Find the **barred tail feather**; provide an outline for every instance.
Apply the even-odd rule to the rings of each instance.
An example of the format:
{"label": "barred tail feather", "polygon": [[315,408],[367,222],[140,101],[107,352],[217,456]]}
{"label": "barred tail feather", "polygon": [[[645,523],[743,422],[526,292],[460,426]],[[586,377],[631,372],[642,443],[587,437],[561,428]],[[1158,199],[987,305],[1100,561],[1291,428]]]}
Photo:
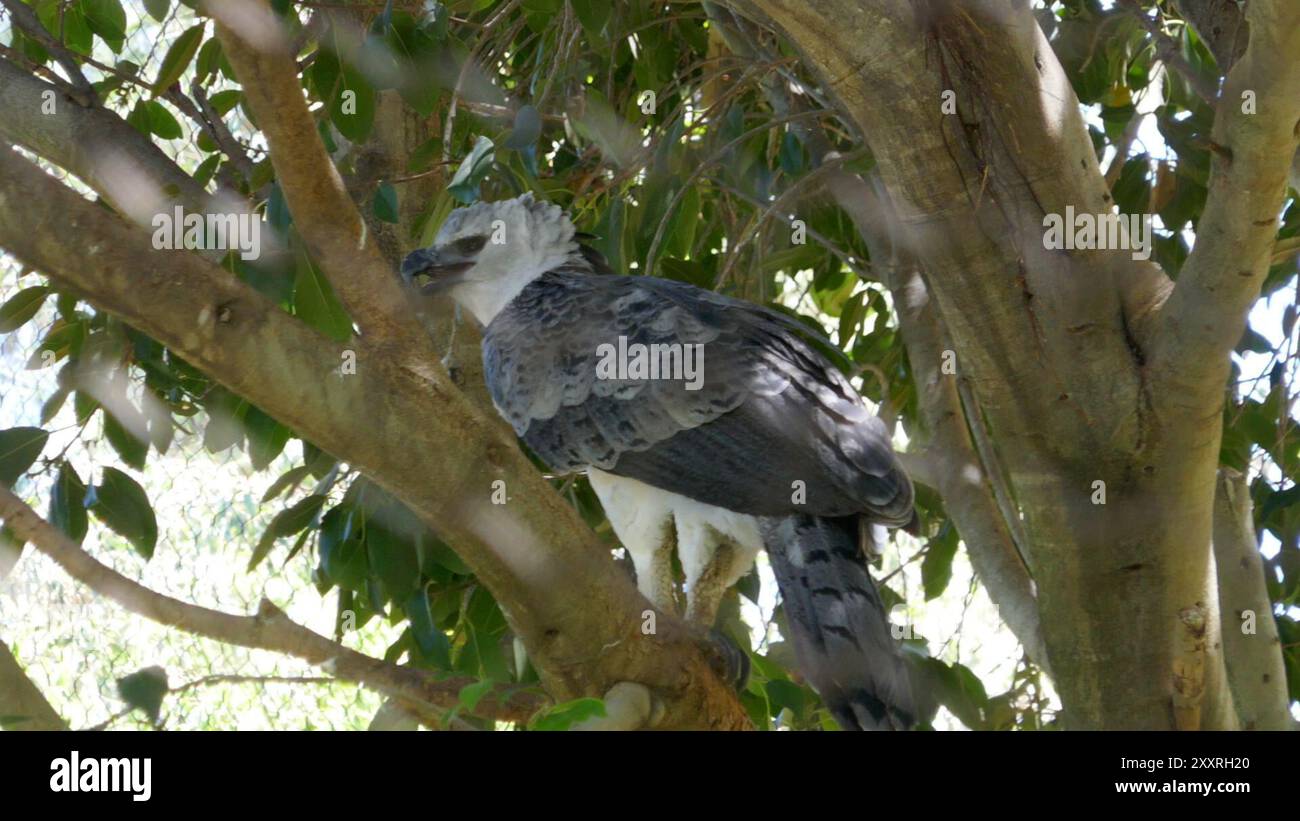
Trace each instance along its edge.
{"label": "barred tail feather", "polygon": [[913,725],[917,713],[908,672],[873,580],[869,576],[859,540],[859,517],[828,518],[801,515],[760,520],[769,559],[782,594],[788,624],[801,671],[844,729],[907,729]]}

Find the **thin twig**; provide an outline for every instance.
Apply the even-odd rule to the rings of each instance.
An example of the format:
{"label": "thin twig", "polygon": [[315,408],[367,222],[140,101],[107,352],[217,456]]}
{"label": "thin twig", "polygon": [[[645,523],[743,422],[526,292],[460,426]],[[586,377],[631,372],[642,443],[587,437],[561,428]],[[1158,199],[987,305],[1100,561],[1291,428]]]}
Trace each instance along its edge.
{"label": "thin twig", "polygon": [[1218,84],[1211,85],[1190,63],[1181,53],[1181,46],[1165,31],[1157,20],[1148,16],[1137,0],[1120,0],[1152,38],[1157,57],[1163,62],[1177,70],[1186,79],[1193,91],[1207,103],[1213,107],[1218,97]]}
{"label": "thin twig", "polygon": [[766,121],[762,124],[747,130],[718,149],[707,159],[696,167],[684,180],[665,210],[660,220],[646,258],[645,274],[652,273],[667,226],[685,194],[703,174],[708,169],[722,160],[729,151],[757,134],[788,123],[821,117],[834,116],[830,111],[808,111]]}
{"label": "thin twig", "polygon": [[[200,83],[193,81],[190,87],[191,94],[197,104],[209,135],[243,178],[246,184],[250,184],[253,177],[253,164],[220,115],[214,108]],[[176,96],[184,97],[177,92]]]}

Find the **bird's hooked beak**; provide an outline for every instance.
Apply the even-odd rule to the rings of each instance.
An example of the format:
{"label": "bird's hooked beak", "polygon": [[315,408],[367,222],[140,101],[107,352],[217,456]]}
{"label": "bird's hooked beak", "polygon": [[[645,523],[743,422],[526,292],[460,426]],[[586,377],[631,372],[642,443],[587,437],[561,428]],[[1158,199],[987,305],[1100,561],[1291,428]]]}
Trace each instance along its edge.
{"label": "bird's hooked beak", "polygon": [[462,281],[462,275],[475,265],[473,259],[455,259],[453,255],[438,247],[414,250],[401,263],[400,273],[403,280],[417,289],[421,294],[430,295],[438,293]]}

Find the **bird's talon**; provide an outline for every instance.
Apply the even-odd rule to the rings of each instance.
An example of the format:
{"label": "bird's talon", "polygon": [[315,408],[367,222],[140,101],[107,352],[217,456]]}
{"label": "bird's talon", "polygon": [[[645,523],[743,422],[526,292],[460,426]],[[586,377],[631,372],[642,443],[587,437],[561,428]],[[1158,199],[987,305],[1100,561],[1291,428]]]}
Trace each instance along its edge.
{"label": "bird's talon", "polygon": [[749,654],[723,633],[715,629],[709,630],[710,663],[715,672],[737,691],[742,691],[747,685],[750,673],[750,661]]}

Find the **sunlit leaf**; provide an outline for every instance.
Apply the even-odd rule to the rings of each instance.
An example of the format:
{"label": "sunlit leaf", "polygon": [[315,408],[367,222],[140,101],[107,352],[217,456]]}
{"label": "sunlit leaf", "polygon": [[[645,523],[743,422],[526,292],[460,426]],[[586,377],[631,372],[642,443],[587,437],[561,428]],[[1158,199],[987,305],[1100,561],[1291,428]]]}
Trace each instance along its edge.
{"label": "sunlit leaf", "polygon": [[248,569],[252,570],[267,556],[277,540],[295,534],[310,526],[319,514],[326,500],[324,496],[314,494],[304,498],[276,515],[261,536],[249,561]]}
{"label": "sunlit leaf", "polygon": [[457,201],[466,204],[476,201],[479,196],[479,186],[494,162],[494,143],[486,137],[479,136],[470,152],[459,166],[447,189]]}
{"label": "sunlit leaf", "polygon": [[20,327],[35,316],[52,290],[46,286],[33,286],[21,290],[0,306],[0,333],[9,333]]}
{"label": "sunlit leaf", "polygon": [[40,455],[48,439],[48,433],[42,429],[33,427],[16,427],[0,431],[0,484],[11,487],[16,480],[28,470]]}
{"label": "sunlit leaf", "polygon": [[61,463],[51,492],[49,508],[49,521],[75,542],[81,544],[88,530],[88,518],[84,503],[87,488],[71,464],[65,460]]}
{"label": "sunlit leaf", "polygon": [[144,490],[133,478],[115,468],[104,467],[100,483],[90,488],[87,494],[87,506],[97,519],[130,542],[139,554],[147,560],[152,558],[157,541],[158,529],[155,515]]}
{"label": "sunlit leaf", "polygon": [[152,87],[154,95],[163,95],[173,83],[177,82],[193,60],[199,50],[206,27],[206,21],[203,21],[185,31],[174,40],[163,59],[156,79]]}
{"label": "sunlit leaf", "polygon": [[295,313],[311,326],[338,341],[343,341],[349,338],[352,332],[352,322],[325,277],[305,254],[299,254],[296,269],[293,300]]}

